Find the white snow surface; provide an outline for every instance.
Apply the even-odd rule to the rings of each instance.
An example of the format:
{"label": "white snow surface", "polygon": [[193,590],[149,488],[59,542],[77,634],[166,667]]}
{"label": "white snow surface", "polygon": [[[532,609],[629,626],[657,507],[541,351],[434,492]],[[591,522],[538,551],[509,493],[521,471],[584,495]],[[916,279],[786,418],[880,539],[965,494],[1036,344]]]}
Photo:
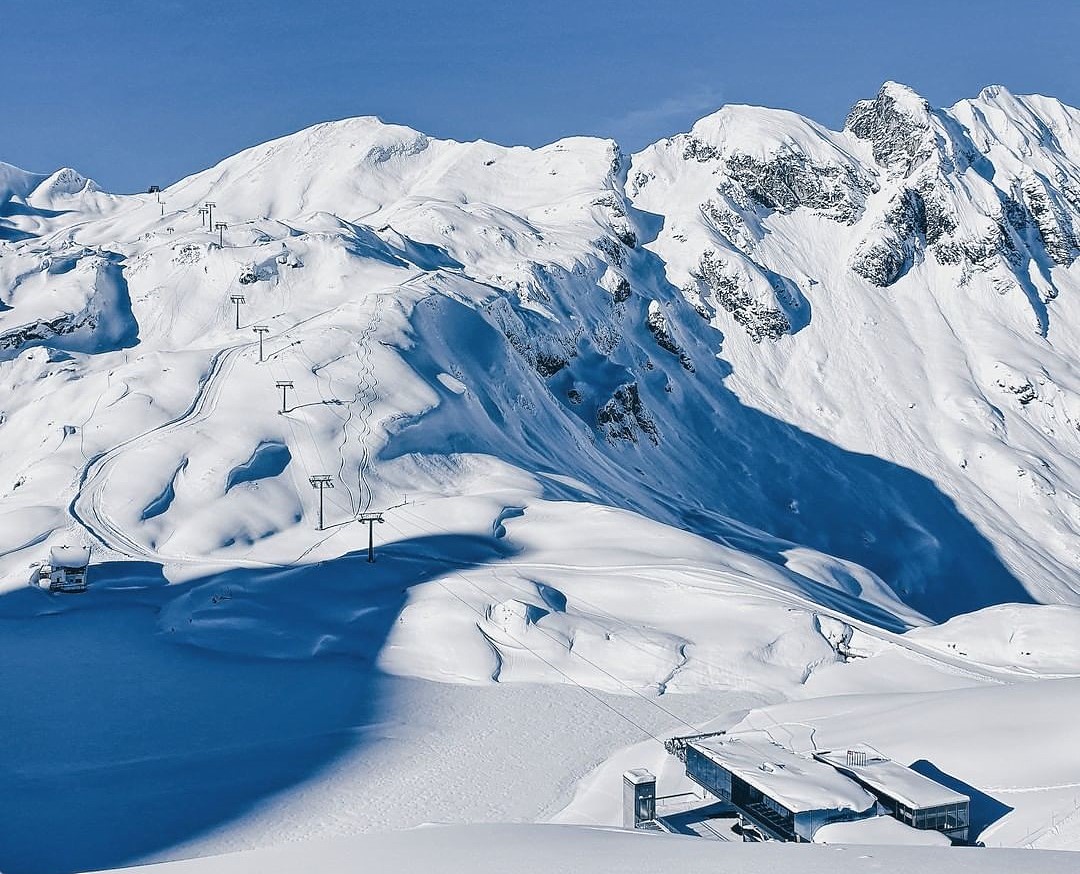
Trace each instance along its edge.
{"label": "white snow surface", "polygon": [[875,799],[852,780],[838,772],[832,767],[807,756],[798,756],[763,733],[735,733],[694,743],[694,745],[728,770],[796,814],[807,811],[851,811],[863,814],[875,805]]}
{"label": "white snow surface", "polygon": [[831,823],[821,827],[814,834],[814,843],[827,844],[895,846],[930,846],[947,847],[951,845],[948,838],[936,831],[916,829],[888,816],[879,816],[861,820]]}
{"label": "white snow surface", "polygon": [[[572,137],[539,149],[441,140],[369,117],[323,124],[242,152],[157,194],[111,195],[72,169],[34,174],[0,163],[0,769],[16,786],[0,809],[0,870],[70,872],[446,821],[617,823],[620,770],[648,766],[678,792],[685,779],[658,739],[744,723],[801,752],[865,741],[905,764],[922,761],[978,793],[982,815],[973,837],[1001,846],[1075,847],[1080,839],[1080,774],[1069,732],[1080,714],[1077,616],[1080,609],[1080,112],[1045,97],[1012,95],[998,85],[945,111],[892,82],[835,132],[786,111],[730,106],[630,157],[611,140]],[[87,595],[48,595],[25,584],[59,545],[93,548]],[[328,475],[322,530],[311,475]],[[378,561],[366,562],[369,511]],[[60,797],[81,814],[57,816]]]}
{"label": "white snow surface", "polygon": [[685,837],[606,829],[535,825],[477,825],[452,827],[434,827],[334,841],[127,869],[142,874],[288,874],[303,869],[328,874],[354,872],[360,863],[374,870],[393,872],[436,870],[456,874],[502,874],[508,870],[525,874],[564,874],[583,871],[630,872],[650,870],[708,874],[719,870],[735,874],[832,874],[839,870],[853,874],[886,871],[931,871],[942,874],[1012,874],[1018,870],[1035,874],[1067,874],[1074,870],[1075,857],[1065,853],[1033,853],[1016,850],[948,850],[923,846],[840,846],[722,843]]}

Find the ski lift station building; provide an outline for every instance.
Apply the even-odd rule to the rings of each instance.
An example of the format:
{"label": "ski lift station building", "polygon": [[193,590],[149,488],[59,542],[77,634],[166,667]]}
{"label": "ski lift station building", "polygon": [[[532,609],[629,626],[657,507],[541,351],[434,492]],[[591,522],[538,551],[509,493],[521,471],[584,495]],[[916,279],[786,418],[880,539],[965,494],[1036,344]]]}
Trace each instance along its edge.
{"label": "ski lift station building", "polygon": [[823,827],[851,823],[844,828],[881,831],[885,825],[891,828],[889,843],[966,842],[968,834],[969,799],[862,744],[849,750],[816,752],[812,757],[797,754],[760,733],[687,737],[684,744],[677,744],[679,757],[684,759],[687,775],[711,794],[735,806],[744,824],[751,826],[766,839],[786,841],[826,840]]}
{"label": "ski lift station building", "polygon": [[90,549],[86,547],[56,546],[51,549],[48,563],[39,568],[38,578],[40,586],[54,592],[83,592],[87,590],[86,574],[90,559]]}
{"label": "ski lift station building", "polygon": [[859,744],[846,750],[814,752],[814,757],[852,779],[875,796],[885,813],[918,830],[935,830],[958,842],[967,842],[968,835],[970,798],[963,795],[887,757],[868,745]]}
{"label": "ski lift station building", "polygon": [[686,774],[714,796],[731,803],[749,823],[766,838],[783,841],[812,841],[818,829],[830,823],[862,819],[875,815],[877,801],[873,795],[826,763],[800,756],[763,736],[753,735],[724,735],[692,740],[685,747]]}

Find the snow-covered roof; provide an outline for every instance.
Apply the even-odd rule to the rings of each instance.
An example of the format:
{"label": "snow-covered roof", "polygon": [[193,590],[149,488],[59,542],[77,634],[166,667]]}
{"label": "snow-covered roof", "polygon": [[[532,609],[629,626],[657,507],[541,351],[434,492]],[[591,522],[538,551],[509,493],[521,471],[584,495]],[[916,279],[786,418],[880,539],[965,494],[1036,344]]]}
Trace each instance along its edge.
{"label": "snow-covered roof", "polygon": [[50,565],[55,568],[84,568],[89,564],[90,556],[90,549],[86,547],[57,546],[51,548],[50,557]]}
{"label": "snow-covered roof", "polygon": [[950,846],[951,842],[946,836],[935,830],[916,829],[889,816],[882,815],[858,820],[830,823],[817,829],[813,837],[814,843],[864,845],[883,845],[896,846],[905,845]]}
{"label": "snow-covered roof", "polygon": [[795,813],[814,810],[848,810],[863,812],[872,807],[877,801],[854,781],[829,766],[810,758],[798,755],[759,733],[737,734],[694,741],[688,745]]}
{"label": "snow-covered roof", "polygon": [[[867,744],[858,744],[842,750],[815,752],[817,759],[855,777],[865,784],[914,809],[920,809],[969,802],[968,797],[944,786],[885,756]],[[848,752],[857,753],[855,757],[848,756]]]}

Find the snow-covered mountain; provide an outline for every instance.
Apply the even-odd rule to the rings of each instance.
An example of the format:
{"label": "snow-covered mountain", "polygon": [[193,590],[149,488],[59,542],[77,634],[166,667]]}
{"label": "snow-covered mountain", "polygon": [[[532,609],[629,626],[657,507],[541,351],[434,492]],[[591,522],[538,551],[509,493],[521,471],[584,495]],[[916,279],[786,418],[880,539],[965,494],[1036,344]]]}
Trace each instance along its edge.
{"label": "snow-covered mountain", "polygon": [[[50,544],[89,543],[110,599],[136,587],[154,608],[156,635],[208,651],[301,660],[319,654],[365,657],[389,674],[474,684],[563,681],[620,694],[737,690],[757,703],[788,698],[854,634],[955,666],[956,654],[898,632],[1011,602],[1080,606],[1080,110],[994,86],[948,109],[935,109],[908,88],[889,82],[836,132],[787,111],[728,105],[684,132],[627,156],[614,141],[573,137],[539,149],[441,140],[369,117],[326,123],[244,151],[153,195],[111,195],[69,168],[44,177],[0,163],[0,582],[13,599]],[[386,510],[375,541],[407,570],[388,575],[352,563],[369,538],[359,513]],[[323,532],[310,475],[329,474]],[[368,573],[378,583],[363,598],[336,582]],[[1001,616],[988,609],[980,620],[996,636]],[[994,682],[1016,661],[977,673]]]}
{"label": "snow-covered mountain", "polygon": [[[1015,97],[997,86],[941,112],[901,85],[887,84],[874,100],[859,102],[839,134],[788,112],[732,105],[630,158],[609,141],[570,138],[539,150],[437,140],[369,117],[324,124],[241,153],[164,191],[165,216],[152,196],[108,196],[70,169],[43,178],[4,166],[3,316],[6,448],[5,506],[78,510],[92,492],[105,508],[115,495],[126,539],[155,554],[286,557],[273,545],[293,528],[311,529],[312,493],[285,485],[281,502],[244,509],[222,475],[202,488],[177,488],[176,504],[153,503],[176,475],[188,483],[234,468],[268,440],[288,444],[267,373],[245,436],[231,433],[232,417],[206,410],[212,457],[183,444],[196,430],[174,424],[151,465],[125,455],[139,488],[133,492],[91,466],[92,489],[76,489],[84,459],[183,410],[214,352],[252,338],[231,328],[229,294],[247,290],[244,322],[263,321],[297,347],[276,355],[272,367],[301,379],[296,403],[334,394],[344,408],[302,412],[321,465],[341,477],[349,512],[424,492],[430,458],[483,454],[529,473],[558,473],[589,487],[561,491],[602,500],[767,556],[802,547],[842,560],[816,559],[822,581],[839,587],[850,563],[869,570],[915,607],[938,617],[1005,599],[1070,600],[1077,589],[1079,399],[1075,364],[1077,230],[1080,225],[1080,113],[1044,97]],[[323,380],[376,318],[373,372],[377,410],[346,435],[339,414],[358,420],[355,365]],[[105,426],[73,402],[33,403],[42,394],[106,395],[110,370],[115,400]],[[194,209],[210,199],[229,228],[219,249]],[[56,445],[41,441],[60,417],[78,433]],[[439,491],[470,491],[456,470],[439,471]],[[45,511],[49,524],[26,526],[25,541],[70,524]],[[358,468],[373,478],[373,493],[357,494]]]}

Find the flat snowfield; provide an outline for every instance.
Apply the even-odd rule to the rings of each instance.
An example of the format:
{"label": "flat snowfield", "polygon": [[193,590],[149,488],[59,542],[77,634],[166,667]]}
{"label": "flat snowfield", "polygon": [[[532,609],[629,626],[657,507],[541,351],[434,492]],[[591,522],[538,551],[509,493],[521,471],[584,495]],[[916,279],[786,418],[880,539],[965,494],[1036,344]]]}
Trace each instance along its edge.
{"label": "flat snowfield", "polygon": [[452,874],[578,874],[585,872],[683,874],[928,874],[1075,874],[1076,858],[1074,854],[1043,851],[875,847],[724,843],[686,837],[569,826],[504,824],[422,828],[390,834],[378,834],[129,869],[134,874],[326,874],[354,874],[359,871],[411,874],[428,871]]}

